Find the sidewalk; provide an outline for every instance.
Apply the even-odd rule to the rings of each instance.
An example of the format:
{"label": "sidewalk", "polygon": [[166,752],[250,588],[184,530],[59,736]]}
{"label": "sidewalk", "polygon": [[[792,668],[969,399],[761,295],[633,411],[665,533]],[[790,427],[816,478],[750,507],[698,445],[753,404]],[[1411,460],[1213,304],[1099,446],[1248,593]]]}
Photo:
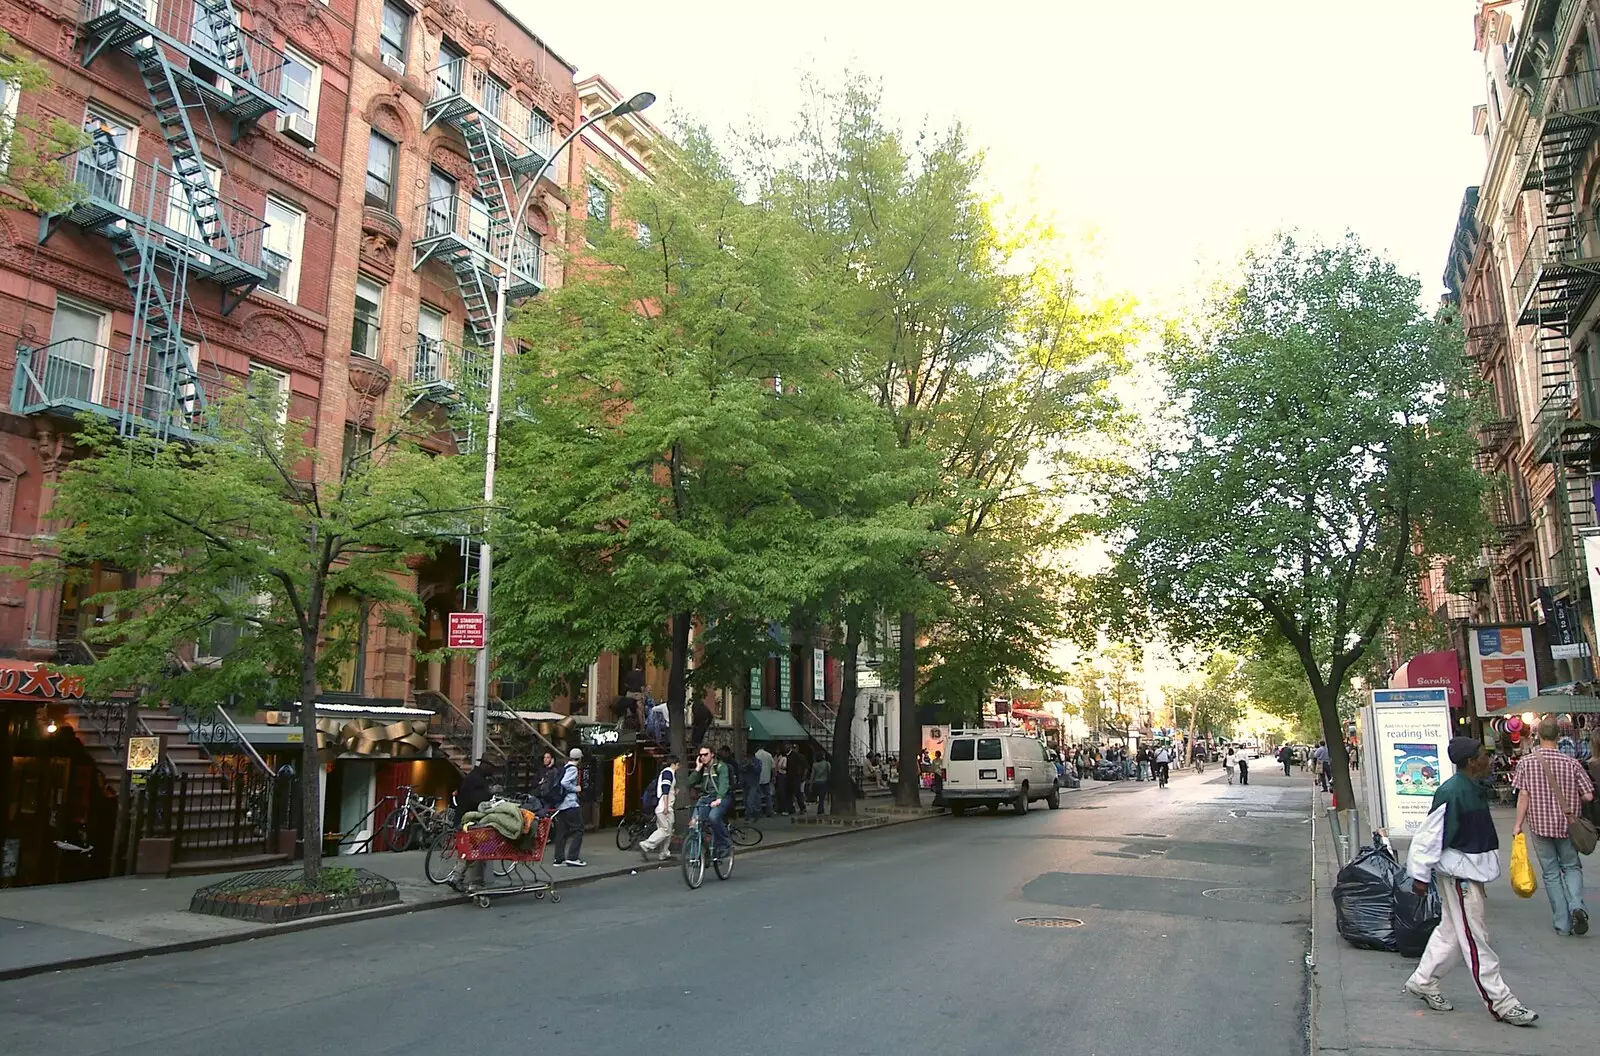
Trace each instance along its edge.
{"label": "sidewalk", "polygon": [[[358,920],[462,904],[466,899],[448,887],[429,884],[424,874],[424,851],[343,856],[328,863],[364,868],[396,881],[402,902],[377,909],[275,925],[236,921],[187,912],[195,889],[223,880],[227,874],[165,878],[122,878],[0,890],[0,980],[97,963],[224,944]],[[585,834],[582,853],[589,866],[551,870],[561,890],[599,879],[666,867],[677,868],[677,863],[644,862],[638,851],[618,851],[612,827]],[[873,831],[941,815],[944,811],[902,814],[883,811],[881,825],[851,827],[790,824],[785,817],[764,820],[762,844],[737,852],[742,856],[852,833]],[[864,800],[860,807],[874,814],[889,804]]]}
{"label": "sidewalk", "polygon": [[[1457,1007],[1453,1013],[1433,1013],[1400,990],[1416,963],[1398,955],[1353,948],[1337,935],[1331,892],[1338,866],[1325,814],[1326,798],[1319,795],[1313,824],[1315,903],[1311,954],[1312,1052],[1333,1056],[1460,1056],[1464,1054],[1588,1056],[1596,1050],[1594,1028],[1600,1017],[1600,934],[1564,939],[1552,929],[1548,902],[1542,889],[1529,900],[1516,897],[1505,875],[1489,888],[1487,923],[1507,984],[1523,1003],[1541,1015],[1535,1028],[1517,1028],[1498,1023],[1488,1015],[1465,967],[1458,964],[1443,980],[1443,992]],[[1514,810],[1498,807],[1494,812],[1504,859],[1509,856]],[[1600,867],[1589,869],[1589,890],[1600,888]],[[1397,854],[1403,863],[1408,841],[1395,840]]]}

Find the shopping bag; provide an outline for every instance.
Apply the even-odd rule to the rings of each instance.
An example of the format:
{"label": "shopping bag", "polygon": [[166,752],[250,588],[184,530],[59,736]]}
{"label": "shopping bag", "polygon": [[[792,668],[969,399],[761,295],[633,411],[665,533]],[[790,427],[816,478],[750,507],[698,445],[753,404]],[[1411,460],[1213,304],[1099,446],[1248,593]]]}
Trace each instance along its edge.
{"label": "shopping bag", "polygon": [[1537,891],[1537,881],[1529,860],[1525,833],[1516,833],[1513,839],[1510,860],[1510,877],[1513,890],[1521,898],[1530,898]]}

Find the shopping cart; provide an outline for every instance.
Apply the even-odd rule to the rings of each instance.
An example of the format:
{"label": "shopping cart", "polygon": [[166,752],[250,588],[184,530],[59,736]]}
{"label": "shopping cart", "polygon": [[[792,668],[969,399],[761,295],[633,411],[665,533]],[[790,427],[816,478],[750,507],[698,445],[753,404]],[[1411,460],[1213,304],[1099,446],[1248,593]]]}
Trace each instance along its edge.
{"label": "shopping cart", "polygon": [[[488,826],[464,829],[456,834],[456,854],[461,864],[451,881],[452,885],[473,899],[479,907],[487,908],[493,896],[530,893],[537,899],[543,899],[548,892],[552,903],[561,901],[553,877],[541,862],[554,816],[539,816],[535,822],[535,828],[527,842],[509,840],[494,828]],[[466,863],[495,862],[495,882],[468,883]]]}

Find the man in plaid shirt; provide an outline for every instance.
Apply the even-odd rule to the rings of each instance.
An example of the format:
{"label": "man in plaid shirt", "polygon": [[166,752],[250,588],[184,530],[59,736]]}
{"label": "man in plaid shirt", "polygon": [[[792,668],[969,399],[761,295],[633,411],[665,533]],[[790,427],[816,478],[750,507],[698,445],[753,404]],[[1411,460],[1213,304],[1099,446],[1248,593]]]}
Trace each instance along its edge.
{"label": "man in plaid shirt", "polygon": [[1579,763],[1559,749],[1559,728],[1555,716],[1545,715],[1538,725],[1536,748],[1520,759],[1511,784],[1519,792],[1514,832],[1530,831],[1529,840],[1540,863],[1545,892],[1552,908],[1553,924],[1560,935],[1584,935],[1590,926],[1584,904],[1581,859],[1569,835],[1568,816],[1562,808],[1562,801],[1578,815],[1593,797],[1595,788],[1587,772]]}

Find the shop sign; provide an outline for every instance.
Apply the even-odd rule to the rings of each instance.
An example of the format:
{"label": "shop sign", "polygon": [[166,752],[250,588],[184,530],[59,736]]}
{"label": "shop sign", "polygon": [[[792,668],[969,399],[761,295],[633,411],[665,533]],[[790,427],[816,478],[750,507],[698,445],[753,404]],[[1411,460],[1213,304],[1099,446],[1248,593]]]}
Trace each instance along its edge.
{"label": "shop sign", "polygon": [[136,736],[128,738],[126,764],[127,770],[133,773],[147,773],[153,769],[159,761],[161,745],[160,738],[155,736]]}
{"label": "shop sign", "polygon": [[12,660],[0,666],[0,699],[13,700],[34,700],[81,699],[85,693],[82,676],[68,675],[48,670],[43,664],[28,664]]}
{"label": "shop sign", "polygon": [[618,742],[620,738],[620,732],[614,727],[601,724],[579,727],[580,743],[587,745],[604,745]]}
{"label": "shop sign", "polygon": [[826,699],[825,653],[822,648],[813,648],[812,678],[812,697],[814,701],[822,701]]}
{"label": "shop sign", "polygon": [[453,612],[448,615],[447,647],[451,649],[483,649],[486,644],[486,622],[484,614],[475,612]]}
{"label": "shop sign", "polygon": [[1468,638],[1474,701],[1477,715],[1486,717],[1516,710],[1522,704],[1539,693],[1533,653],[1531,628],[1525,625],[1470,627]]}

